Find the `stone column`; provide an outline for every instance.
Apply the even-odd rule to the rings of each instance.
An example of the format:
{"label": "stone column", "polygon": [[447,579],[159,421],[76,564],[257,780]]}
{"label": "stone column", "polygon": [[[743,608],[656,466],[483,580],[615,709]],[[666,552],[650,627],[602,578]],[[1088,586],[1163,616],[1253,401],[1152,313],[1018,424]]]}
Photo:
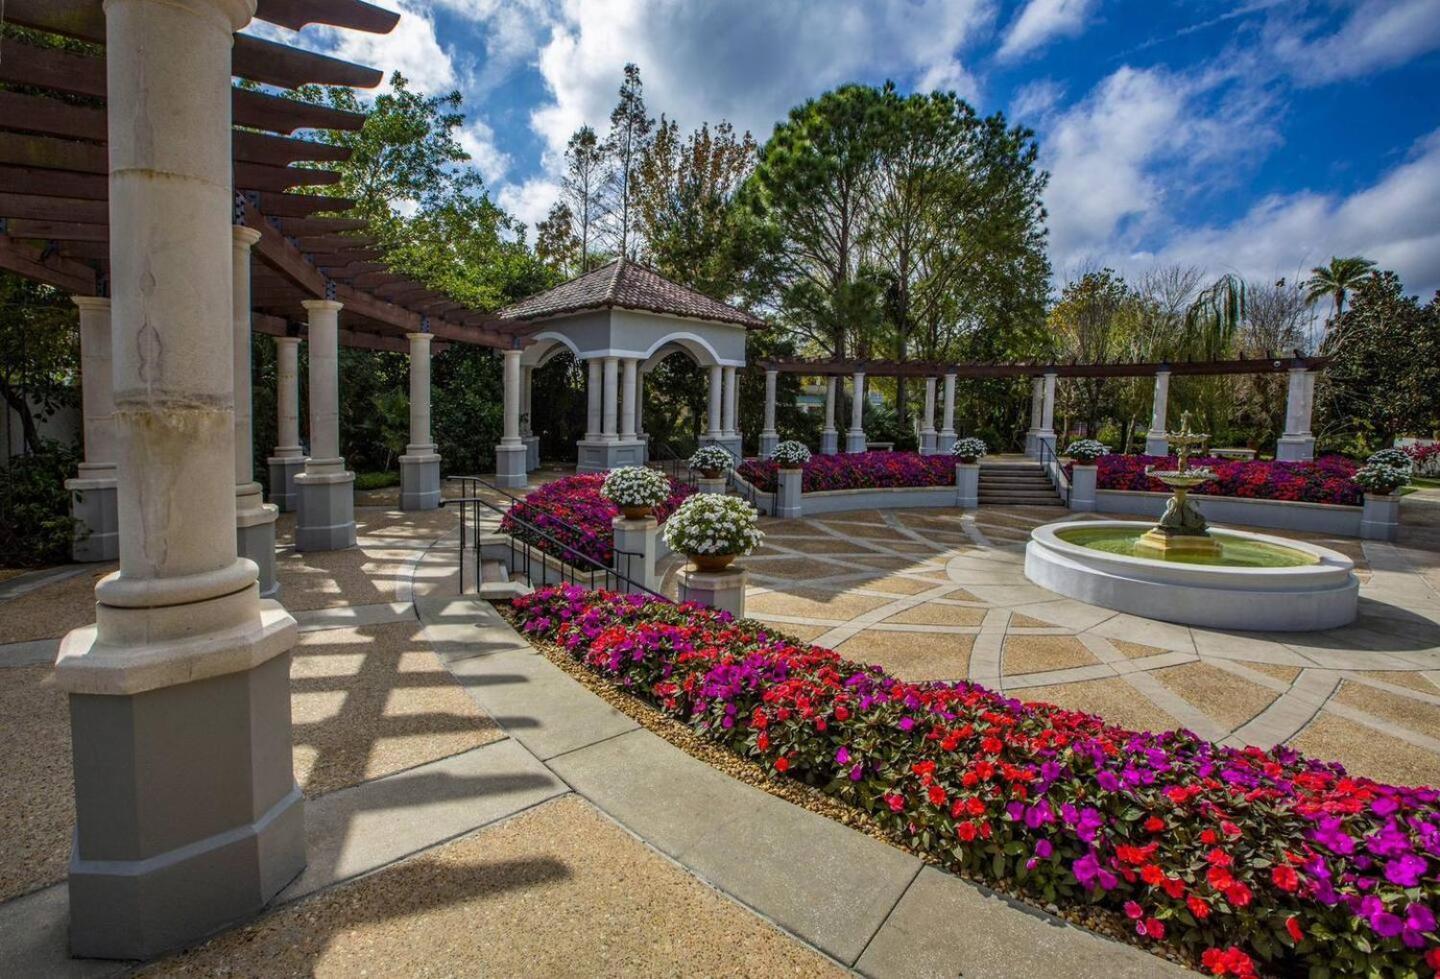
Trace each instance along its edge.
{"label": "stone column", "polygon": [[303,472],[294,478],[298,500],[294,546],[301,551],[318,551],[342,549],[354,546],[356,538],[353,495],[354,473],[347,470],[339,449],[338,316],[343,304],[329,299],[312,299],[301,302],[308,312],[309,368],[309,410],[311,453]]}
{"label": "stone column", "polygon": [[954,424],[956,377],[955,373],[946,373],[944,380],[944,390],[942,424],[942,428],[938,436],[937,451],[940,454],[948,453],[956,440],[957,435]]}
{"label": "stone column", "polygon": [[937,384],[937,379],[932,376],[925,379],[925,391],[924,410],[920,432],[919,447],[922,455],[928,455],[935,454],[937,449],[937,433],[934,426],[935,416]]}
{"label": "stone column", "polygon": [[[526,466],[527,449],[520,436],[521,368],[520,360],[522,352],[519,348],[502,351],[503,363],[503,424],[502,437],[496,448],[496,484],[503,488],[520,488],[528,485]],[[613,414],[608,419],[613,424]]]}
{"label": "stone column", "polygon": [[644,428],[644,410],[645,396],[644,392],[645,372],[637,367],[636,390],[636,397],[634,409],[634,425],[636,437],[641,442],[640,451],[641,463],[645,464],[648,460],[648,454],[650,439]]}
{"label": "stone column", "polygon": [[[658,545],[658,522],[654,516],[631,520],[622,515],[612,519],[613,544],[614,548],[613,565],[616,572],[627,577],[637,585],[655,591],[657,583],[655,568]],[[617,587],[628,593],[643,593],[639,587],[633,587],[620,581]]]}
{"label": "stone column", "polygon": [[863,411],[865,395],[865,375],[863,371],[856,371],[853,376],[853,391],[851,423],[846,435],[846,453],[864,453],[867,448],[867,442],[863,427]]}
{"label": "stone column", "polygon": [[775,516],[782,519],[799,519],[803,514],[803,468],[779,468],[777,472],[776,511]]}
{"label": "stone column", "polygon": [[778,380],[778,371],[767,370],[765,376],[764,426],[759,437],[759,455],[766,459],[778,444],[779,440],[776,424],[776,407]]}
{"label": "stone column", "polygon": [[1044,380],[1042,376],[1031,377],[1031,408],[1030,425],[1027,433],[1025,450],[1027,456],[1039,458],[1038,437],[1042,429],[1044,402]]}
{"label": "stone column", "polygon": [[78,522],[72,546],[72,558],[79,562],[114,561],[119,555],[116,448],[111,333],[111,300],[105,297],[73,296],[72,300],[79,309],[84,455],[84,461],[79,464],[76,477],[66,480],[65,487],[71,494],[71,516]]}
{"label": "stone column", "polygon": [[1277,460],[1294,461],[1313,460],[1315,440],[1311,429],[1311,419],[1314,374],[1300,365],[1289,370],[1285,432],[1277,442],[1276,453]]}
{"label": "stone column", "polygon": [[723,383],[723,368],[718,365],[714,365],[709,368],[709,397],[707,427],[707,441],[719,442],[723,434],[722,407]]}
{"label": "stone column", "polygon": [[526,447],[526,470],[531,472],[539,467],[539,438],[534,431],[533,406],[533,381],[534,367],[522,365],[522,397],[521,418],[522,440]]}
{"label": "stone column", "polygon": [[261,236],[258,230],[236,225],[232,230],[233,284],[232,288],[235,461],[236,525],[238,554],[257,563],[260,597],[269,599],[278,595],[279,588],[275,571],[275,526],[279,507],[264,502],[262,486],[254,480],[251,351],[251,247]]}
{"label": "stone column", "polygon": [[605,357],[602,362],[603,375],[602,424],[602,439],[606,441],[615,441],[617,437],[618,403],[618,357]]}
{"label": "stone column", "polygon": [[737,419],[737,380],[736,368],[732,366],[726,366],[722,368],[723,392],[722,427],[724,436],[729,439],[738,440],[739,435]]}
{"label": "stone column", "polygon": [[838,432],[836,426],[836,408],[838,377],[831,375],[826,378],[825,422],[821,434],[821,453],[827,455],[838,454]]}
{"label": "stone column", "polygon": [[273,455],[267,459],[270,473],[271,499],[281,511],[293,511],[298,507],[293,478],[303,470],[307,460],[300,442],[299,430],[298,359],[299,338],[291,336],[275,337],[277,370],[276,408],[277,412],[277,442]]}
{"label": "stone column", "polygon": [[634,441],[636,436],[636,427],[637,361],[633,358],[624,358],[622,365],[622,386],[621,439],[625,441]]}
{"label": "stone column", "polygon": [[1098,474],[1098,466],[1077,463],[1072,466],[1068,504],[1070,510],[1080,512],[1093,512],[1097,506],[1096,494]]}
{"label": "stone column", "polygon": [[1038,457],[1040,443],[1045,443],[1053,455],[1055,448],[1056,436],[1053,428],[1054,410],[1057,381],[1057,375],[1053,373],[1046,373],[1043,378],[1043,400],[1041,420],[1041,427],[1036,437]]}
{"label": "stone column", "polygon": [[978,496],[980,467],[978,463],[962,463],[956,463],[956,506],[960,508],[976,508],[979,504]]}
{"label": "stone column", "polygon": [[1167,428],[1168,390],[1171,373],[1167,370],[1161,370],[1156,372],[1152,408],[1152,420],[1146,438],[1146,454],[1154,456],[1169,456],[1169,444],[1166,438]]}
{"label": "stone column", "polygon": [[70,951],[77,957],[144,959],[191,942],[257,912],[305,867],[303,797],[292,774],[289,668],[296,623],[277,603],[259,598],[256,566],[236,552],[230,74],[232,34],[249,20],[254,4],[237,0],[108,0],[105,6],[110,234],[119,551],[120,569],[96,585],[96,622],[64,637],[56,664],[56,681],[69,695],[76,822],[68,885]]}
{"label": "stone column", "polygon": [[409,342],[409,440],[405,454],[399,458],[401,477],[401,509],[406,511],[436,509],[441,499],[440,458],[431,435],[431,334],[426,331],[407,334]]}
{"label": "stone column", "polygon": [[587,386],[587,427],[585,441],[599,441],[602,436],[602,399],[603,395],[602,364],[600,358],[590,358],[587,362],[588,369]]}

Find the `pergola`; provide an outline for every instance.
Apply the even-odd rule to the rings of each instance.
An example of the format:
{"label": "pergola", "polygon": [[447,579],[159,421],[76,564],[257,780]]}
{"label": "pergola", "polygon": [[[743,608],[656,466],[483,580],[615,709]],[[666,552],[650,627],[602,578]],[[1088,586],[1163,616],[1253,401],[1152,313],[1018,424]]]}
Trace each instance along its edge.
{"label": "pergola", "polygon": [[[1297,460],[1314,458],[1314,440],[1311,428],[1316,373],[1328,365],[1328,357],[1308,357],[1296,351],[1290,356],[1201,361],[1109,363],[1033,363],[1017,364],[910,362],[887,360],[842,360],[774,359],[759,363],[766,372],[765,424],[760,443],[762,456],[776,445],[775,404],[778,373],[824,377],[827,381],[826,409],[821,448],[824,455],[838,452],[838,434],[835,424],[836,389],[846,375],[853,378],[852,418],[846,437],[846,452],[864,452],[863,407],[866,376],[925,378],[926,390],[920,440],[921,454],[941,453],[955,440],[954,407],[956,383],[959,378],[1031,378],[1032,387],[1031,424],[1027,433],[1026,453],[1037,458],[1047,449],[1052,456],[1056,437],[1053,426],[1056,385],[1060,378],[1115,378],[1154,377],[1155,389],[1151,424],[1147,436],[1147,454],[1168,454],[1165,438],[1169,384],[1172,375],[1205,376],[1247,374],[1288,373],[1286,428],[1277,445],[1277,459]],[[936,391],[943,378],[942,429],[935,431]]]}
{"label": "pergola", "polygon": [[[529,326],[477,312],[387,270],[362,222],[342,215],[352,202],[313,192],[340,179],[322,165],[345,158],[345,149],[293,135],[311,129],[357,129],[364,117],[277,94],[310,83],[373,87],[381,72],[236,33],[255,17],[296,30],[311,23],[384,34],[398,15],[353,0],[7,0],[6,21],[100,46],[104,54],[71,52],[5,39],[0,73],[0,266],[69,291],[80,309],[86,460],[71,488],[94,545],[81,557],[119,559],[119,569],[96,586],[96,623],[65,636],[55,674],[70,700],[77,823],[69,876],[71,951],[82,956],[146,959],[258,911],[305,866],[304,802],[291,763],[289,663],[296,621],[264,592],[272,590],[275,506],[262,501],[251,467],[250,339],[252,330],[276,336],[279,370],[279,443],[271,463],[276,499],[297,506],[297,547],[323,549],[354,544],[353,479],[338,451],[337,345],[411,352],[411,443],[402,463],[406,507],[437,505],[439,460],[429,434],[429,358],[432,339],[516,350]],[[309,344],[310,458],[302,455],[297,414],[296,348],[302,334]],[[263,87],[234,87],[232,75]]]}

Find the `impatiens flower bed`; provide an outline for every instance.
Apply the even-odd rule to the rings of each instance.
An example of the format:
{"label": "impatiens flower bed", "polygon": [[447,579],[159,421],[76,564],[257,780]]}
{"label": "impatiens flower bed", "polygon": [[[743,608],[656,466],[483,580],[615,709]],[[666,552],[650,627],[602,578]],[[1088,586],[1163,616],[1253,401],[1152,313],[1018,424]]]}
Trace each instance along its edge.
{"label": "impatiens flower bed", "polygon": [[[1188,461],[1191,468],[1209,468],[1216,474],[1213,479],[1191,490],[1191,494],[1359,506],[1362,502],[1362,490],[1351,480],[1359,466],[1343,456],[1326,456],[1314,461],[1239,461],[1213,457],[1192,456]],[[1171,492],[1164,484],[1147,475],[1146,468],[1173,469],[1179,463],[1175,457],[1108,454],[1097,458],[1097,489]]]}
{"label": "impatiens flower bed", "polygon": [[[499,525],[503,533],[510,533],[561,559],[574,563],[574,556],[517,523],[517,518],[591,559],[607,566],[613,562],[613,535],[612,520],[621,513],[616,505],[600,496],[606,473],[575,475],[556,480],[530,492],[510,509]],[[670,492],[667,499],[655,506],[654,515],[661,524],[694,490],[670,479]]]}
{"label": "impatiens flower bed", "polygon": [[1141,733],[1110,726],[1094,715],[1011,699],[969,683],[909,683],[715,610],[568,587],[544,589],[514,602],[520,626],[529,635],[556,643],[584,665],[738,754],[866,811],[895,836],[953,869],[998,882],[1047,904],[1098,904],[1130,920],[1139,939],[1182,948],[1216,976],[1418,976],[1440,969],[1435,910],[1440,900],[1440,794],[1433,789],[1396,787],[1348,776],[1340,766],[1307,759],[1292,750],[1226,749],[1187,732]]}
{"label": "impatiens flower bed", "polygon": [[[835,490],[874,488],[924,487],[955,485],[955,460],[949,456],[925,456],[908,452],[867,452],[863,453],[813,456],[804,465],[802,492],[808,493]],[[737,472],[762,492],[774,492],[777,484],[777,463],[771,460],[750,460],[738,467]]]}

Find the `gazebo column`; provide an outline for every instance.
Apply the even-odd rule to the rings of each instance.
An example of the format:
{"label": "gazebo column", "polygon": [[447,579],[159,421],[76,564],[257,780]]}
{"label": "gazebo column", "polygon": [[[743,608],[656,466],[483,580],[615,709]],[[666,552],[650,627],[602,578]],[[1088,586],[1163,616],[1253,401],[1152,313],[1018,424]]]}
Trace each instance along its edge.
{"label": "gazebo column", "polygon": [[723,429],[722,413],[723,395],[723,368],[717,364],[709,367],[709,382],[706,443],[722,443]]}
{"label": "gazebo column", "polygon": [[262,236],[256,229],[235,225],[232,229],[232,290],[236,524],[238,554],[257,563],[260,597],[269,598],[278,595],[279,587],[275,572],[275,526],[279,507],[264,502],[262,486],[254,480],[253,443],[251,348],[251,247]]}
{"label": "gazebo column", "polygon": [[602,429],[601,435],[603,441],[612,442],[617,440],[618,400],[618,357],[605,357],[602,362],[603,376]]}
{"label": "gazebo column", "polygon": [[1315,452],[1315,439],[1311,430],[1314,391],[1315,373],[1302,367],[1295,367],[1289,370],[1285,431],[1277,443],[1276,460],[1293,461],[1313,460]]}
{"label": "gazebo column", "polygon": [[1042,430],[1044,409],[1044,377],[1036,376],[1031,378],[1031,409],[1030,426],[1027,432],[1025,450],[1025,454],[1033,458],[1038,458],[1040,453],[1038,442],[1039,435]]}
{"label": "gazebo column", "polygon": [[733,366],[724,366],[722,373],[724,398],[723,399],[723,426],[725,442],[737,459],[743,458],[741,433],[738,428],[737,412],[738,390],[738,378],[737,369]]}
{"label": "gazebo column", "polygon": [[602,410],[602,363],[600,358],[589,358],[587,362],[587,424],[585,441],[597,441],[601,438]]}
{"label": "gazebo column", "polygon": [[1037,458],[1041,453],[1040,447],[1043,442],[1048,448],[1049,452],[1053,455],[1055,450],[1056,435],[1053,429],[1054,411],[1057,381],[1056,373],[1046,373],[1043,377],[1043,398],[1040,430],[1036,434],[1036,446]]}
{"label": "gazebo column", "polygon": [[72,548],[72,558],[79,562],[114,561],[119,555],[117,483],[111,330],[111,300],[105,297],[75,296],[71,299],[79,309],[84,455],[74,478],[66,480],[65,487],[71,494],[71,515],[77,522]]}
{"label": "gazebo column", "polygon": [[853,391],[851,423],[846,435],[846,453],[861,453],[867,450],[867,440],[863,428],[863,409],[865,394],[865,375],[863,371],[856,371],[853,376]]}
{"label": "gazebo column", "polygon": [[932,376],[925,379],[926,386],[925,391],[924,410],[920,432],[919,442],[920,454],[925,455],[931,455],[936,453],[937,433],[934,426],[935,416],[937,385],[937,379]]}
{"label": "gazebo column", "polygon": [[1169,370],[1158,370],[1155,376],[1151,423],[1146,438],[1145,454],[1155,456],[1169,456],[1169,444],[1167,440],[1167,418],[1169,382],[1171,374]]}
{"label": "gazebo column", "polygon": [[436,509],[441,497],[440,472],[441,458],[432,439],[431,420],[431,334],[426,331],[407,334],[409,342],[409,439],[405,454],[399,457],[401,477],[401,509],[406,511]]}
{"label": "gazebo column", "polygon": [[338,550],[354,546],[356,539],[353,491],[355,473],[347,471],[339,447],[338,316],[343,304],[330,299],[312,299],[301,302],[308,312],[309,368],[309,406],[311,453],[303,472],[294,477],[298,501],[295,540],[296,549],[300,551]]}
{"label": "gazebo column", "polygon": [[534,430],[533,405],[533,384],[534,366],[522,366],[522,390],[521,423],[522,440],[526,447],[526,472],[538,469],[540,460],[539,439]]}
{"label": "gazebo column", "polygon": [[957,437],[954,421],[956,378],[955,373],[946,373],[944,380],[944,387],[942,428],[938,435],[937,452],[943,454],[950,452]]}
{"label": "gazebo column", "polygon": [[759,438],[759,455],[767,459],[779,442],[779,437],[776,428],[776,405],[778,381],[778,371],[767,370],[765,376],[764,426]]}
{"label": "gazebo column", "polygon": [[604,436],[604,359],[597,356],[587,358],[587,420],[585,437],[577,443],[577,472],[603,472],[610,468],[609,461],[610,451]]}
{"label": "gazebo column", "polygon": [[821,453],[827,455],[838,454],[838,432],[836,428],[836,408],[838,379],[835,375],[826,376],[826,393],[824,426],[821,433]]}
{"label": "gazebo column", "polygon": [[622,388],[621,437],[622,441],[634,441],[636,437],[636,399],[638,387],[638,366],[635,358],[624,358],[622,364]]}
{"label": "gazebo column", "polygon": [[648,461],[650,436],[644,430],[644,405],[645,397],[644,393],[645,371],[637,367],[636,390],[636,399],[634,409],[634,425],[637,439],[641,442],[640,452],[642,464]]}
{"label": "gazebo column", "polygon": [[120,569],[96,585],[96,622],[66,635],[57,658],[56,681],[69,695],[76,822],[68,885],[70,950],[76,956],[140,960],[194,941],[260,910],[305,867],[304,800],[292,773],[289,670],[296,623],[277,603],[260,599],[255,564],[236,554],[230,73],[232,34],[249,20],[254,4],[237,0],[109,0],[105,5],[110,235],[119,552]]}
{"label": "gazebo column", "polygon": [[275,337],[277,370],[276,408],[277,414],[277,442],[273,455],[267,459],[270,474],[271,500],[282,511],[294,511],[298,506],[294,482],[295,476],[303,472],[307,459],[302,448],[299,432],[298,356],[299,338],[292,336]]}
{"label": "gazebo column", "polygon": [[[502,438],[496,448],[496,484],[503,488],[521,488],[528,485],[526,466],[527,450],[520,436],[521,370],[520,358],[523,352],[519,349],[503,350],[503,423]],[[607,415],[607,425],[614,419]]]}

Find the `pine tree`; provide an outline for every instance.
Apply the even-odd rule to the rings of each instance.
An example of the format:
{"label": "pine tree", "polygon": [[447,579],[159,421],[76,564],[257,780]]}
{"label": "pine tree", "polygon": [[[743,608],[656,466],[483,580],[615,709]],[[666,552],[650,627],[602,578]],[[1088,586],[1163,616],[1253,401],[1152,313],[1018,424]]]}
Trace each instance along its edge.
{"label": "pine tree", "polygon": [[624,67],[624,77],[619,90],[619,99],[610,117],[611,129],[603,148],[606,161],[606,175],[604,190],[606,235],[613,250],[623,257],[635,258],[640,249],[635,203],[635,186],[638,170],[651,139],[655,120],[646,114],[640,70],[637,65],[630,63]]}
{"label": "pine tree", "polygon": [[[570,137],[565,153],[566,170],[562,183],[562,205],[570,212],[573,238],[578,242],[578,270],[581,274],[590,270],[602,211],[605,153],[594,130],[588,126],[583,126]],[[556,210],[552,208],[550,218],[556,217]]]}

